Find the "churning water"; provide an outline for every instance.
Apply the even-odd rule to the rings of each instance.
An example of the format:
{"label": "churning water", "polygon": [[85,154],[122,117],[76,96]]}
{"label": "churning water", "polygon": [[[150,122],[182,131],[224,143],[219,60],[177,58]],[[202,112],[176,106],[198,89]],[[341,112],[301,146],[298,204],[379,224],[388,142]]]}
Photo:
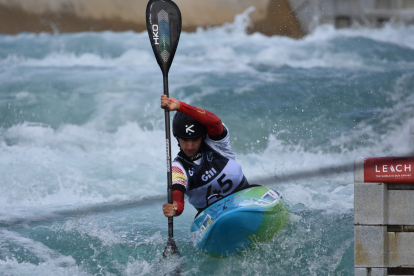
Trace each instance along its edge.
{"label": "churning water", "polygon": [[[195,250],[190,239],[190,225],[196,212],[188,203],[183,215],[174,219],[175,236],[180,253],[180,258],[161,261],[167,235],[167,222],[160,208],[166,200],[166,175],[164,117],[159,101],[162,90],[162,75],[153,55],[147,33],[97,33],[0,35],[0,275],[162,275],[179,267],[182,275],[353,275],[353,161],[360,156],[413,155],[414,148],[409,126],[414,117],[414,27],[384,27],[380,29],[358,29],[336,30],[331,26],[321,26],[301,41],[279,36],[267,37],[257,33],[247,36],[243,17],[238,17],[234,23],[193,33],[182,33],[179,46],[169,75],[171,96],[215,112],[229,128],[233,148],[250,184],[264,181],[282,193],[292,212],[290,225],[278,233],[271,241],[228,258],[216,259]],[[173,155],[179,152],[174,140]],[[345,168],[330,171],[325,168]]]}

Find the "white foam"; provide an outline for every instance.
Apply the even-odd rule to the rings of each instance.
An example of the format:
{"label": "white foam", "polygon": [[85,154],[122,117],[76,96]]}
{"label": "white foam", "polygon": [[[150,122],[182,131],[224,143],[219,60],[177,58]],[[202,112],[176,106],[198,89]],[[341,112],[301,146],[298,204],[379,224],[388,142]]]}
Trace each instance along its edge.
{"label": "white foam", "polygon": [[[76,265],[76,261],[70,256],[65,256],[49,248],[43,244],[21,236],[13,232],[5,230],[0,230],[0,241],[3,245],[12,244],[15,246],[22,246],[25,250],[26,254],[32,254],[42,261],[38,264],[34,264],[26,262],[21,262],[13,257],[8,257],[4,260],[0,260],[0,272],[9,275],[51,275],[56,276],[89,275],[91,275]],[[9,255],[13,255],[13,252],[3,252],[3,254]],[[7,247],[2,247],[3,251]]]}
{"label": "white foam", "polygon": [[97,54],[91,53],[85,53],[78,55],[73,53],[61,52],[54,52],[41,59],[27,58],[22,56],[10,55],[1,63],[33,67],[56,67],[60,68],[81,67],[92,67],[107,68],[123,66],[143,66],[152,64],[154,62],[154,58],[152,54],[146,51],[132,49],[126,51],[120,56],[115,58],[107,57],[103,57]]}
{"label": "white foam", "polygon": [[[165,180],[162,173],[165,167],[165,153],[163,148],[154,146],[154,143],[162,144],[164,133],[160,131],[144,131],[135,123],[129,123],[120,127],[116,133],[103,132],[80,126],[66,125],[56,131],[49,127],[37,124],[24,123],[10,128],[5,131],[2,141],[0,162],[2,167],[3,174],[0,200],[3,205],[69,205],[81,202],[89,203],[116,200],[134,199],[163,193],[165,188]],[[13,145],[7,146],[4,140],[13,141]]]}
{"label": "white foam", "polygon": [[[314,32],[299,40],[280,36],[268,37],[258,33],[247,35],[245,30],[250,23],[249,14],[255,8],[251,8],[236,17],[234,23],[227,23],[222,26],[204,30],[200,28],[194,33],[182,32],[172,70],[190,70],[195,73],[225,70],[227,72],[252,72],[251,64],[264,64],[274,67],[289,66],[293,68],[305,68],[326,67],[371,70],[385,70],[391,61],[386,62],[379,58],[374,58],[367,64],[364,49],[339,49],[332,43],[339,38],[365,38],[373,41],[372,46],[375,42],[387,43],[414,50],[414,43],[413,26],[403,26],[395,27],[390,24],[378,29],[365,28],[336,30],[332,25],[322,25],[316,28]],[[50,47],[51,52],[40,58],[26,56],[22,53],[9,54],[5,59],[0,60],[0,64],[8,65],[12,64],[35,67],[56,67],[60,68],[83,67],[108,68],[132,67],[159,72],[145,32],[137,34],[131,32],[119,33],[105,32],[100,35],[96,33],[67,34],[54,36],[25,34],[14,37],[16,43],[23,40],[26,44],[36,39],[56,41]],[[76,53],[69,47],[64,45],[76,42],[80,44],[88,42],[88,36],[96,38],[96,43],[107,44],[108,49],[117,40],[123,49],[122,55],[108,55],[92,51],[81,53]],[[401,61],[403,66],[414,67],[414,61],[407,62]],[[11,36],[7,40],[14,40]]]}
{"label": "white foam", "polygon": [[403,25],[397,26],[392,23],[386,23],[383,27],[379,28],[361,27],[357,28],[339,29],[335,29],[334,26],[327,24],[318,26],[313,32],[305,37],[304,40],[307,41],[317,42],[329,40],[333,38],[342,37],[362,37],[371,39],[380,42],[392,43],[393,44],[414,49],[414,26],[410,25],[404,26]]}
{"label": "white foam", "polygon": [[101,242],[103,246],[112,246],[118,244],[122,244],[123,240],[119,236],[118,234],[113,232],[111,228],[111,222],[107,222],[103,225],[98,221],[96,221],[94,217],[84,217],[86,218],[81,218],[74,220],[67,220],[62,228],[63,231],[67,232],[71,232],[73,231],[79,233],[83,236],[92,237],[98,238]]}
{"label": "white foam", "polygon": [[[353,171],[346,171],[327,174],[317,172],[321,169],[347,166],[353,169],[353,163],[356,158],[362,156],[405,156],[414,154],[413,138],[410,134],[411,120],[402,120],[404,113],[413,113],[411,108],[414,96],[410,96],[404,101],[399,101],[393,108],[381,110],[382,115],[378,115],[384,125],[384,129],[373,130],[371,125],[364,121],[358,124],[351,130],[330,141],[333,147],[339,147],[340,151],[332,151],[328,148],[314,148],[310,151],[305,151],[302,145],[289,145],[283,140],[279,140],[276,135],[272,134],[267,138],[268,143],[266,148],[261,154],[253,153],[242,155],[237,155],[237,159],[242,166],[244,172],[248,179],[274,179],[279,184],[272,186],[282,192],[283,197],[292,204],[302,204],[308,208],[335,211],[348,211],[353,208]],[[359,146],[355,146],[362,137],[368,139]],[[302,173],[308,173],[308,177],[295,178],[295,176]],[[376,133],[376,131],[382,132],[382,134]],[[292,175],[293,180],[289,179]]]}

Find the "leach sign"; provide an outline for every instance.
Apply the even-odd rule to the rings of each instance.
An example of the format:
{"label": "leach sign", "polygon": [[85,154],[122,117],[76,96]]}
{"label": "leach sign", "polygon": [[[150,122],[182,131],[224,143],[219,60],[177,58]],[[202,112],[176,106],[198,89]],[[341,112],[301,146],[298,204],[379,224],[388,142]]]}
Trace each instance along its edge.
{"label": "leach sign", "polygon": [[413,172],[414,166],[414,157],[369,157],[364,159],[364,182],[370,182],[393,183],[414,183],[414,176]]}

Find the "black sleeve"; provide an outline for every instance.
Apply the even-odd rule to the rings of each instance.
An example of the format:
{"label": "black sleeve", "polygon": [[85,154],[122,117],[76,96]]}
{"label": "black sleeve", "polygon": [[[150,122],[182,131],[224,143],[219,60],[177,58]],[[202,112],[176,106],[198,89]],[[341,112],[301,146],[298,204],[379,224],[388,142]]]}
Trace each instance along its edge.
{"label": "black sleeve", "polygon": [[186,192],[186,188],[182,185],[178,184],[174,184],[173,186],[172,184],[172,191],[177,190],[178,190],[185,194]]}
{"label": "black sleeve", "polygon": [[223,132],[219,135],[213,136],[209,136],[211,140],[217,141],[221,140],[225,138],[228,132],[226,127],[223,124]]}

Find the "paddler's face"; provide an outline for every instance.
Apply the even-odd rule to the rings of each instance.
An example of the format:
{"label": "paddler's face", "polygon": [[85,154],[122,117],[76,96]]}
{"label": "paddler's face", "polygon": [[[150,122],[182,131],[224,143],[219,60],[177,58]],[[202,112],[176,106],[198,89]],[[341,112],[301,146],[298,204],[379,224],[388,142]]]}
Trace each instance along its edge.
{"label": "paddler's face", "polygon": [[201,145],[202,141],[202,137],[200,137],[196,139],[186,139],[178,138],[178,139],[180,146],[180,147],[183,151],[189,158],[194,157],[197,153]]}

